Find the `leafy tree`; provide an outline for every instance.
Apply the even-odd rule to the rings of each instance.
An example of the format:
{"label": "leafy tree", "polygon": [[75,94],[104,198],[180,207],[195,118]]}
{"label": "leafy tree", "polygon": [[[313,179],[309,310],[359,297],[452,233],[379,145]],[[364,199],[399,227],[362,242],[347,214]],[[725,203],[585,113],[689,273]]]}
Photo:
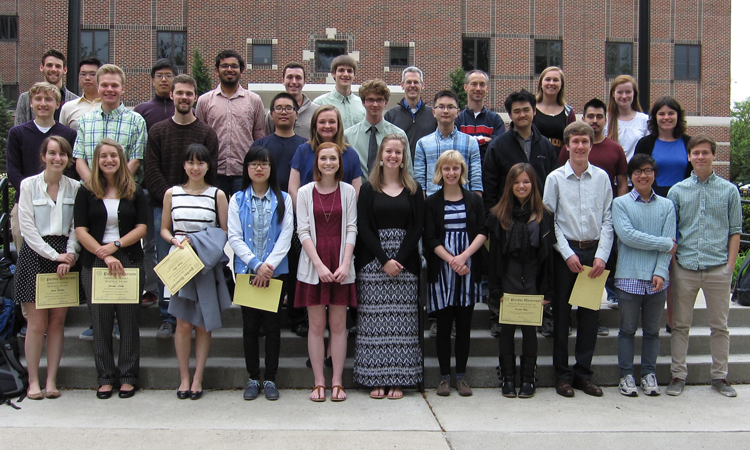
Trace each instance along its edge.
{"label": "leafy tree", "polygon": [[467,100],[467,95],[463,87],[465,83],[465,70],[461,67],[459,67],[453,71],[449,74],[450,84],[450,90],[457,94],[459,101],[459,111],[466,107]]}
{"label": "leafy tree", "polygon": [[731,154],[730,181],[740,183],[750,183],[750,99],[739,102],[735,102],[731,112]]}
{"label": "leafy tree", "polygon": [[197,86],[197,96],[199,96],[206,92],[210,91],[212,87],[210,71],[206,65],[204,59],[196,47],[193,54],[193,59],[191,67],[191,75],[196,80]]}
{"label": "leafy tree", "polygon": [[14,122],[10,109],[10,101],[5,98],[2,92],[2,83],[0,80],[0,172],[5,173],[6,171],[6,144],[8,133]]}

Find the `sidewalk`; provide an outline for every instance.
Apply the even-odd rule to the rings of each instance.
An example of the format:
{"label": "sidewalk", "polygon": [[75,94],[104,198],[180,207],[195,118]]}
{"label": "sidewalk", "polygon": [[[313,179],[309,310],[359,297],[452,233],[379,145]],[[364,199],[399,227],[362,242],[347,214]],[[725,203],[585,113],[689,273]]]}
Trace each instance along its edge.
{"label": "sidewalk", "polygon": [[432,389],[424,395],[408,390],[404,399],[396,401],[368,399],[369,390],[348,390],[348,401],[336,404],[329,401],[315,404],[307,399],[308,391],[282,389],[280,401],[270,402],[261,397],[253,402],[242,401],[242,391],[207,391],[200,401],[178,400],[173,391],[140,391],[133,399],[96,400],[94,391],[64,391],[61,399],[37,401],[23,400],[20,412],[5,406],[0,407],[0,441],[15,448],[57,448],[166,449],[170,448],[203,449],[221,448],[280,449],[479,449],[502,448],[565,449],[600,448],[604,449],[671,448],[746,449],[750,428],[747,412],[750,385],[739,385],[737,398],[725,398],[705,386],[688,386],[680,397],[622,397],[615,388],[605,388],[604,398],[589,397],[578,391],[573,399],[562,398],[549,388],[539,389],[535,398],[527,400],[502,398],[499,389],[475,389],[473,397],[461,398],[454,390],[449,397],[437,397]]}

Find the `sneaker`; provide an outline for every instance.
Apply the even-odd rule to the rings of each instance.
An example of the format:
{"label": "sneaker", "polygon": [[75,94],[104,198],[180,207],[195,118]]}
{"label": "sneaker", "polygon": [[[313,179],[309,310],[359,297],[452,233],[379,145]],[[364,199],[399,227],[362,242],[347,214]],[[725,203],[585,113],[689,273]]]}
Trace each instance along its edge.
{"label": "sneaker", "polygon": [[711,387],[718,392],[723,395],[727,397],[736,397],[737,393],[730,383],[725,379],[713,379],[711,383]]}
{"label": "sneaker", "polygon": [[141,297],[141,307],[146,308],[147,308],[154,305],[158,303],[158,299],[156,295],[155,294],[150,292],[145,292]]}
{"label": "sneaker", "polygon": [[660,396],[660,390],[656,376],[654,373],[651,373],[641,378],[641,388],[645,395],[652,396]]}
{"label": "sneaker", "polygon": [[597,335],[600,336],[608,336],[609,334],[609,329],[606,327],[602,325],[601,321],[599,321],[597,332]]}
{"label": "sneaker", "polygon": [[436,390],[436,394],[440,396],[449,396],[450,394],[450,379],[448,378],[442,378]]}
{"label": "sneaker", "polygon": [[543,321],[542,325],[536,329],[541,334],[546,338],[548,338],[553,337],[553,333],[554,329],[553,324],[551,321]]}
{"label": "sneaker", "polygon": [[257,380],[250,379],[247,384],[246,389],[243,394],[243,399],[248,401],[256,399],[258,397],[260,389],[260,385]]}
{"label": "sneaker", "polygon": [[157,331],[156,337],[162,339],[169,339],[173,337],[175,330],[175,325],[169,322],[164,321],[161,325]]}
{"label": "sneaker", "polygon": [[618,299],[617,297],[612,297],[607,299],[607,302],[610,309],[617,309],[619,308]]}
{"label": "sneaker", "polygon": [[93,327],[89,327],[89,328],[84,330],[79,336],[79,339],[87,341],[93,341]]}
{"label": "sneaker", "polygon": [[[683,392],[685,385],[685,380],[674,377],[666,389],[666,394],[672,396],[679,396]],[[713,381],[712,386],[713,388]]]}
{"label": "sneaker", "polygon": [[430,338],[436,338],[437,334],[437,322],[435,321],[431,321],[429,333]]}
{"label": "sneaker", "polygon": [[637,389],[633,375],[627,375],[624,377],[620,378],[619,387],[620,393],[625,396],[633,397],[637,397],[638,395]]}
{"label": "sneaker", "polygon": [[496,322],[493,322],[490,332],[492,337],[500,337],[501,327],[500,323]]}
{"label": "sneaker", "polygon": [[456,388],[460,396],[465,396],[463,397],[471,396],[473,393],[471,389],[465,379],[466,378],[459,378],[456,382]]}
{"label": "sneaker", "polygon": [[279,399],[279,392],[274,382],[270,381],[264,381],[263,388],[265,395],[266,399],[269,400],[274,401]]}
{"label": "sneaker", "polygon": [[26,337],[27,327],[25,326],[23,326],[19,332],[19,337],[25,338]]}
{"label": "sneaker", "polygon": [[115,323],[114,327],[113,328],[113,337],[118,340],[120,339],[120,336],[119,323]]}

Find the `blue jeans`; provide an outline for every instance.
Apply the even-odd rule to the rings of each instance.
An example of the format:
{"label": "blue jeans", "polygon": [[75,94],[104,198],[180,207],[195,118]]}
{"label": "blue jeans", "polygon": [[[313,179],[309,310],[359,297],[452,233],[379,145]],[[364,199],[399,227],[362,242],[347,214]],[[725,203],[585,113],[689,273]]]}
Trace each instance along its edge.
{"label": "blue jeans", "polygon": [[634,295],[617,288],[617,292],[619,299],[620,321],[620,328],[618,336],[618,360],[621,377],[634,374],[633,363],[635,350],[634,338],[640,316],[642,325],[641,378],[651,373],[656,373],[656,362],[659,352],[660,345],[659,334],[659,322],[664,310],[667,293],[667,289],[655,294]]}
{"label": "blue jeans", "polygon": [[[154,207],[153,211],[156,248],[157,261],[162,261],[169,253],[171,245],[161,237],[160,233],[163,207]],[[168,313],[168,309],[169,303],[167,299],[164,299],[164,286],[160,279],[158,281],[158,294],[157,296],[159,300],[158,305],[160,312],[160,316],[163,322],[168,322],[176,326],[176,318]]]}

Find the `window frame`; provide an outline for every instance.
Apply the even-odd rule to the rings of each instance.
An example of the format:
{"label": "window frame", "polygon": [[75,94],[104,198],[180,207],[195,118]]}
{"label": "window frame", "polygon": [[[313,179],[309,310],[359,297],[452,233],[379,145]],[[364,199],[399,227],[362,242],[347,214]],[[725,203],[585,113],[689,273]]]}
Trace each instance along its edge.
{"label": "window frame", "polygon": [[[187,33],[184,31],[157,31],[156,41],[157,49],[157,59],[164,58],[168,59],[174,63],[180,70],[187,70],[188,49],[187,48]],[[181,35],[183,40],[182,44],[184,55],[184,64],[178,63],[175,58],[175,36]],[[161,38],[162,35],[170,35],[171,46],[169,48],[169,56],[162,55],[161,52],[160,45],[162,41]]]}
{"label": "window frame", "polygon": [[[394,68],[403,69],[411,65],[410,54],[410,47],[401,45],[399,46],[393,46],[389,47],[388,64],[388,68]],[[394,50],[401,51],[405,52],[405,64],[394,64]],[[403,59],[400,56],[399,59]]]}
{"label": "window frame", "polygon": [[[89,57],[92,56],[98,58],[104,64],[109,63],[110,37],[110,31],[105,29],[82,29],[79,31],[79,35],[81,46],[81,58]],[[106,57],[104,59],[98,55],[96,35],[98,33],[106,33],[106,51],[105,49]],[[83,37],[85,33],[91,33],[92,53],[84,53],[83,48]]]}
{"label": "window frame", "polygon": [[18,97],[20,95],[18,83],[2,83],[2,89],[3,89],[2,93],[8,102],[9,106],[9,109],[16,109]]}
{"label": "window frame", "polygon": [[[563,67],[563,40],[547,39],[534,39],[534,52],[533,67],[535,76],[539,76],[544,69],[551,66]],[[553,45],[559,45],[559,61],[556,62],[551,59],[550,50]],[[537,49],[539,44],[545,44],[545,56],[537,55]],[[538,71],[537,60],[542,57],[546,59],[545,67]]]}
{"label": "window frame", "polygon": [[[633,42],[605,42],[605,76],[608,78],[613,78],[622,74],[633,75]],[[622,52],[623,46],[629,46],[630,56],[630,60],[629,62],[630,68],[629,72],[622,70]],[[609,58],[610,48],[612,48],[616,46],[617,61],[615,65],[615,72],[610,71]]]}
{"label": "window frame", "polygon": [[[674,49],[674,80],[691,81],[700,81],[702,78],[702,69],[701,65],[702,57],[702,46],[695,44],[675,44]],[[683,77],[678,75],[678,65],[684,65],[678,61],[678,52],[684,48],[685,54],[684,70],[685,74]],[[695,58],[691,58],[691,51],[694,51],[697,50],[697,64],[691,64],[691,61]],[[697,75],[691,76],[691,65],[697,68]]]}
{"label": "window frame", "polygon": [[[461,60],[462,58],[461,64],[462,68],[467,72],[471,70],[481,70],[489,74],[490,74],[491,60],[490,54],[491,50],[491,38],[471,37],[463,37],[462,39]],[[486,62],[486,67],[480,67],[480,61],[478,57],[480,53],[480,47],[479,49],[480,42],[487,45]],[[466,44],[471,41],[473,41],[473,49],[472,49],[474,57],[470,63],[471,67],[467,64],[467,59],[465,49]]]}
{"label": "window frame", "polygon": [[[318,73],[331,73],[331,68],[329,63],[328,68],[324,69],[320,68],[321,59],[319,55],[320,55],[320,51],[319,44],[343,44],[343,52],[338,55],[334,56],[330,59],[331,61],[338,56],[347,54],[348,44],[347,40],[334,40],[320,39],[315,41],[315,71]],[[333,49],[333,46],[329,47]]]}
{"label": "window frame", "polygon": [[[17,41],[19,33],[18,19],[18,15],[0,15],[0,41]],[[9,33],[7,37],[3,35],[3,32]]]}

